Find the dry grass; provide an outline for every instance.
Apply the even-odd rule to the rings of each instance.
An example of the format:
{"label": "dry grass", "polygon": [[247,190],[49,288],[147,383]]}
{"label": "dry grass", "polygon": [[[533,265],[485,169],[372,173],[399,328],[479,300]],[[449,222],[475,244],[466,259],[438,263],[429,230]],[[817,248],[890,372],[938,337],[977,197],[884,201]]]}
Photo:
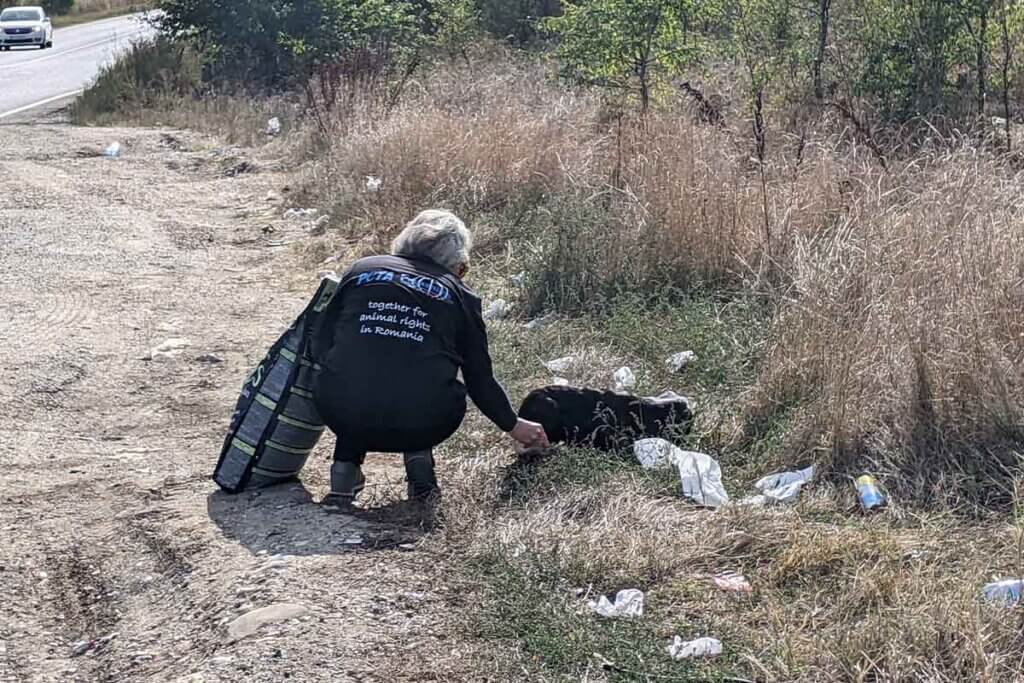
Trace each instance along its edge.
{"label": "dry grass", "polygon": [[[870,468],[899,494],[923,501],[1008,506],[1021,441],[1024,340],[1021,215],[1024,178],[979,142],[882,166],[841,134],[816,133],[798,150],[780,134],[765,164],[764,186],[741,120],[722,130],[697,123],[680,102],[640,121],[610,119],[597,101],[544,82],[537,67],[512,68],[504,61],[470,70],[457,67],[428,76],[389,114],[368,107],[341,112],[328,152],[307,179],[345,236],[363,238],[365,249],[379,248],[420,207],[442,204],[465,214],[482,233],[483,253],[503,253],[530,276],[522,307],[530,315],[551,307],[569,313],[607,310],[626,291],[664,300],[666,289],[717,291],[719,296],[758,298],[774,313],[770,347],[740,423],[728,437],[738,449],[784,430],[782,445],[771,455],[777,467],[813,458],[839,477]],[[362,188],[367,175],[384,178],[384,191],[373,195]],[[823,119],[814,130],[836,128]]]}
{"label": "dry grass", "polygon": [[[640,394],[672,388],[697,398],[698,420],[693,443],[722,461],[730,494],[742,496],[756,477],[778,468],[817,462],[821,476],[795,509],[694,511],[677,500],[672,475],[644,473],[626,459],[572,451],[533,469],[501,468],[508,450],[477,416],[445,450],[446,527],[429,546],[465,587],[448,616],[468,639],[494,647],[474,648],[493,680],[621,680],[908,681],[1017,680],[1024,660],[1020,610],[981,606],[977,592],[986,581],[1024,573],[1015,504],[1020,476],[1024,326],[1021,217],[1024,177],[979,141],[880,165],[830,120],[817,121],[802,147],[774,127],[764,171],[752,159],[748,123],[735,117],[724,130],[697,123],[683,103],[668,103],[644,122],[616,119],[593,96],[565,91],[544,80],[541,67],[499,59],[425,73],[392,111],[377,92],[352,92],[337,111],[320,113],[326,137],[305,130],[289,139],[307,165],[299,201],[331,212],[333,230],[306,245],[311,259],[378,251],[415,212],[432,204],[455,208],[475,227],[481,240],[472,281],[486,297],[514,300],[515,319],[492,325],[493,357],[515,396],[550,380],[539,361],[573,353],[584,361],[570,379],[579,384],[606,386],[613,367],[626,362],[638,373]],[[205,128],[260,130],[266,109],[242,122],[237,101],[189,100],[170,113],[144,105],[131,113],[139,120]],[[634,585],[648,592],[648,614],[636,623],[600,622],[583,612],[574,590],[609,592]],[[726,642],[726,656],[709,664],[672,663],[662,649],[674,634],[715,636]],[[894,502],[887,512],[866,519],[857,513],[848,477],[866,470],[878,475]],[[750,598],[720,593],[699,575],[721,568],[743,571],[756,587]],[[661,366],[668,352],[694,349],[701,360],[678,376]],[[525,332],[519,322],[546,309],[565,317],[541,332]],[[384,179],[381,193],[365,190],[369,175]],[[522,290],[508,283],[509,274],[529,274]],[[590,655],[596,652],[616,663],[609,671]]]}

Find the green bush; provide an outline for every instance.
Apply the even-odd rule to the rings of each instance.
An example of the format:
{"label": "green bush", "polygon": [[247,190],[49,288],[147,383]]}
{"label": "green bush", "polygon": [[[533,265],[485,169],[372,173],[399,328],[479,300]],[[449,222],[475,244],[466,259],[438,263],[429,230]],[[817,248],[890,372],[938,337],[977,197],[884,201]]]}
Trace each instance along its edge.
{"label": "green bush", "polygon": [[477,0],[482,26],[488,32],[498,37],[522,44],[529,42],[537,36],[538,21],[546,17],[557,16],[563,12],[560,0]]}
{"label": "green bush", "polygon": [[341,64],[349,68],[372,68],[399,50],[415,47],[419,36],[421,8],[411,3],[380,0],[161,0],[157,5],[163,13],[158,23],[161,30],[167,36],[189,40],[201,51],[209,78],[233,80],[262,86],[277,87],[306,82],[320,65]]}
{"label": "green bush", "polygon": [[75,4],[75,0],[44,0],[41,4],[45,11],[50,15],[65,15],[71,12]]}

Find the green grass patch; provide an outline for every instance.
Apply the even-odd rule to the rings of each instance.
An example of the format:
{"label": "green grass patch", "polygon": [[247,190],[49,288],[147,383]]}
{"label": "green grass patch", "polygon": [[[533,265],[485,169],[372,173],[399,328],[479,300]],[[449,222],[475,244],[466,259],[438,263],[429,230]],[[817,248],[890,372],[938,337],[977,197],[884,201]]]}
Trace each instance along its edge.
{"label": "green grass patch", "polygon": [[[513,559],[499,552],[475,561],[471,568],[476,581],[482,581],[485,603],[470,628],[472,637],[514,645],[513,654],[500,663],[512,678],[516,673],[530,680],[580,680],[584,675],[596,678],[603,674],[607,680],[616,682],[662,680],[684,683],[726,681],[737,663],[728,649],[724,656],[712,661],[673,661],[665,651],[675,633],[706,632],[710,625],[704,619],[673,615],[649,599],[643,616],[635,619],[605,619],[590,613],[585,607],[586,597],[548,568],[555,564],[535,555],[526,561]],[[499,648],[506,654],[510,648]]]}

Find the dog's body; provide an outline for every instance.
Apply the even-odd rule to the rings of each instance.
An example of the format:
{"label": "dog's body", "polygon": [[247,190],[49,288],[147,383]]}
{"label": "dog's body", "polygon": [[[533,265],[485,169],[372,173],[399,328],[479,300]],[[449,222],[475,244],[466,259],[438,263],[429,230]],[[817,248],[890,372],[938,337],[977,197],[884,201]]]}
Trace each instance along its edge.
{"label": "dog's body", "polygon": [[615,450],[638,438],[679,436],[688,433],[691,427],[693,416],[687,399],[670,392],[651,398],[643,398],[611,392],[561,386],[550,386],[530,392],[519,409],[519,417],[542,424],[551,444],[562,443],[579,446],[586,446],[606,451]]}

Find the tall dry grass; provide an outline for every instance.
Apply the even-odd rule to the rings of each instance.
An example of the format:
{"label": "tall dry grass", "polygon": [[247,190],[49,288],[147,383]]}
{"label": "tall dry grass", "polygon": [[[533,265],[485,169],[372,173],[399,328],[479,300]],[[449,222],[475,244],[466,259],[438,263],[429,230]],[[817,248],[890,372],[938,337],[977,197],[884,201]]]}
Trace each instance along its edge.
{"label": "tall dry grass", "polygon": [[[755,296],[775,311],[770,347],[735,442],[740,447],[770,430],[786,434],[773,459],[778,466],[815,459],[838,476],[869,469],[915,500],[1006,504],[1018,463],[1022,423],[1022,238],[1019,224],[1024,178],[984,145],[967,142],[882,166],[834,122],[822,118],[798,147],[782,128],[769,128],[769,153],[762,178],[744,120],[721,129],[699,123],[683,102],[668,105],[643,121],[611,115],[595,96],[567,91],[545,80],[542,67],[500,60],[440,70],[413,84],[395,109],[386,111],[369,99],[334,114],[328,148],[308,180],[329,207],[343,235],[371,240],[365,249],[382,248],[407,219],[426,205],[445,205],[462,213],[481,231],[483,251],[513,252],[530,274],[525,308],[532,314],[553,307],[569,313],[601,309],[623,292],[660,293],[667,287],[718,291],[726,296]],[[365,176],[382,177],[383,192],[366,192]]]}

